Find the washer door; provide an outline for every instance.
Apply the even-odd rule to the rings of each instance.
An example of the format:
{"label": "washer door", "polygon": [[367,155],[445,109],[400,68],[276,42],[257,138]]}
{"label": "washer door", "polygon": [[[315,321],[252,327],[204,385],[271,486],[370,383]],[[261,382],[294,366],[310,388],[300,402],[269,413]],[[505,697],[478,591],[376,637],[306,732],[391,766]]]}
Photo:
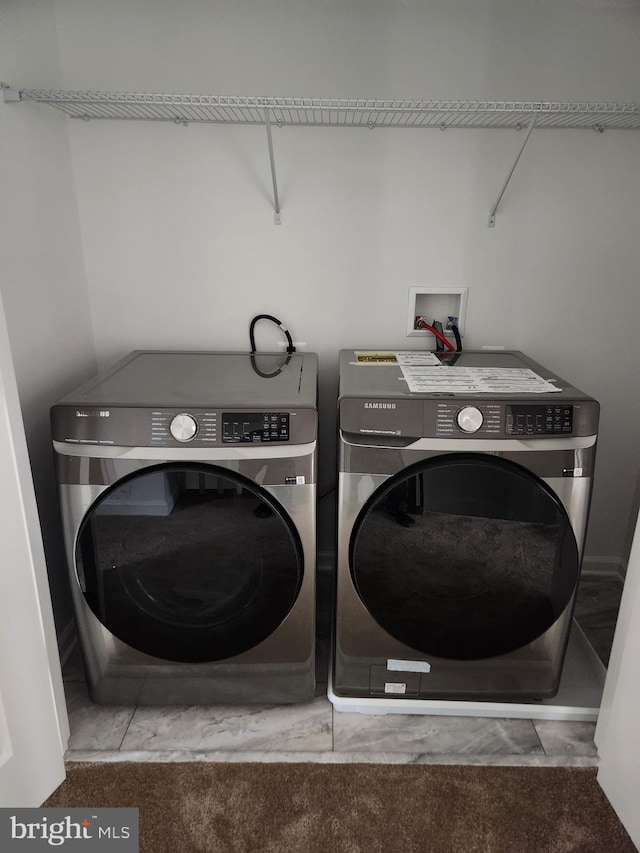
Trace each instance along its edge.
{"label": "washer door", "polygon": [[541,636],[560,616],[572,600],[579,576],[579,551],[568,516],[558,498],[545,483],[517,464],[481,454],[447,454],[408,468],[388,481],[372,495],[356,520],[350,544],[351,577],[363,604],[378,624],[393,637],[419,652],[447,659],[471,660],[494,657],[522,647]]}
{"label": "washer door", "polygon": [[291,610],[299,592],[303,571],[302,549],[291,519],[266,491],[244,477],[210,465],[174,464],[147,469],[121,481],[101,495],[88,512],[79,532],[76,549],[76,567],[81,588],[91,610],[108,630],[127,645],[158,658],[182,662],[216,661],[243,653],[270,636]]}

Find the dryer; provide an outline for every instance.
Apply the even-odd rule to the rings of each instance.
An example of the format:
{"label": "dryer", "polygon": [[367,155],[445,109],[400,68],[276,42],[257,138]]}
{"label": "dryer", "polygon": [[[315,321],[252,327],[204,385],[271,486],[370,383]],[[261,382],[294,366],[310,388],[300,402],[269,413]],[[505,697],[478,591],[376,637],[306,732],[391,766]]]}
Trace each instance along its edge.
{"label": "dryer", "polygon": [[558,688],[572,620],[591,495],[599,412],[598,402],[519,352],[405,353],[342,351],[339,358],[339,470],[337,568],[330,697],[339,710],[349,709],[349,697],[382,699],[384,708],[406,699],[515,701],[553,697]]}
{"label": "dryer", "polygon": [[298,702],[314,696],[317,424],[317,356],[311,353],[261,354],[206,352],[135,351],[57,403],[50,412],[57,478],[76,621],[91,699],[104,704],[155,704],[241,702]]}

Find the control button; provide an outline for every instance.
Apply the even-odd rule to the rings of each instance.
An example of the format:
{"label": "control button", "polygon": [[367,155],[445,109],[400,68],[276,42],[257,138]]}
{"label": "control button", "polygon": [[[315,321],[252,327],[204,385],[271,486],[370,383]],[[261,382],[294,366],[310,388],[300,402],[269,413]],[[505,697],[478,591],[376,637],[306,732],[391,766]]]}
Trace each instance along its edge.
{"label": "control button", "polygon": [[194,438],[198,429],[197,423],[194,417],[186,413],[182,413],[175,416],[171,422],[170,427],[170,432],[174,439],[181,442],[188,442]]}
{"label": "control button", "polygon": [[465,406],[457,414],[456,420],[458,425],[461,430],[467,433],[474,433],[478,431],[482,425],[483,421],[483,416],[480,410],[474,406]]}

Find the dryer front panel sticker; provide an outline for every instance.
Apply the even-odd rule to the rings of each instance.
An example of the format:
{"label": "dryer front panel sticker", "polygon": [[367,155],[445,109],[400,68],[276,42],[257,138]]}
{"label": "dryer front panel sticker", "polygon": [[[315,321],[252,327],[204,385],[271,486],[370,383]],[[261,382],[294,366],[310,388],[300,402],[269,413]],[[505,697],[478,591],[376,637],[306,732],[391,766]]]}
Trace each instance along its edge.
{"label": "dryer front panel sticker", "polygon": [[387,670],[392,671],[416,672],[429,673],[431,670],[431,665],[426,661],[407,660],[397,659],[388,659],[387,664]]}
{"label": "dryer front panel sticker", "polygon": [[384,692],[387,694],[405,694],[407,687],[406,683],[394,682],[386,682],[384,686]]}

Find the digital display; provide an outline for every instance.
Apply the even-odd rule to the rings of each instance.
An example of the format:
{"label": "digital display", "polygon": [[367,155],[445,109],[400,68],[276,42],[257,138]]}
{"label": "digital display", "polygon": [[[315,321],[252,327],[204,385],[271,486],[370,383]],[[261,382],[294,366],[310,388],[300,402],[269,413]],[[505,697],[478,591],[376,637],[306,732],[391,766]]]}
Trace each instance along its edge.
{"label": "digital display", "polygon": [[506,432],[510,435],[571,434],[573,427],[573,405],[512,405],[506,407]]}
{"label": "digital display", "polygon": [[222,443],[258,443],[281,442],[289,440],[289,413],[260,413],[243,412],[239,413],[222,413]]}

